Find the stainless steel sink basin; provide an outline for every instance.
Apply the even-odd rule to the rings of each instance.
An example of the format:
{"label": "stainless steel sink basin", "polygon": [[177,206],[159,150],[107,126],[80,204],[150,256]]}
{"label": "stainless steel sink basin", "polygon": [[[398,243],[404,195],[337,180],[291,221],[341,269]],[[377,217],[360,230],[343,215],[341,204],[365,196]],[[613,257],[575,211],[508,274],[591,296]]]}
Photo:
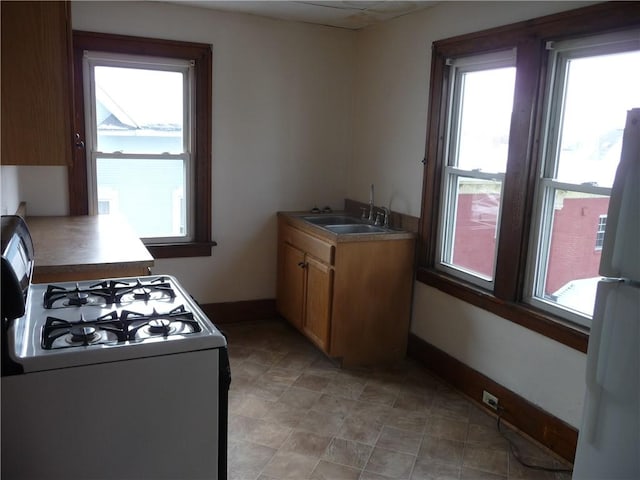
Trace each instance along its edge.
{"label": "stainless steel sink basin", "polygon": [[360,224],[360,220],[354,217],[349,216],[345,215],[319,215],[315,216],[306,216],[302,218],[312,224],[324,226],[329,225],[349,225]]}
{"label": "stainless steel sink basin", "polygon": [[350,225],[324,225],[324,228],[334,233],[339,234],[352,234],[375,233],[387,233],[390,231],[382,227],[365,224],[352,224]]}

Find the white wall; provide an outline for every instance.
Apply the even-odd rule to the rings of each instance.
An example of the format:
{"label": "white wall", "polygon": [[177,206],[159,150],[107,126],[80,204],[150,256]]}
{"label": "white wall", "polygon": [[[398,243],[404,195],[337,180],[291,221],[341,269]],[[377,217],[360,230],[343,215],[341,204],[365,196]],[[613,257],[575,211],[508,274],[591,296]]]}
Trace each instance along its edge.
{"label": "white wall", "polygon": [[[348,171],[348,197],[366,201],[368,183],[376,183],[377,203],[384,204],[391,200],[393,208],[415,216],[420,215],[423,167],[420,162],[425,152],[431,49],[433,41],[582,6],[584,2],[443,2],[434,7],[369,28],[358,34],[356,46],[357,57],[354,123],[354,157]],[[421,283],[416,283],[411,332],[522,396],[573,426],[579,426],[584,392],[585,355]]]}
{"label": "white wall", "polygon": [[[212,221],[213,237],[218,243],[211,258],[157,260],[153,272],[175,274],[197,300],[203,303],[275,297],[276,257],[276,211],[309,209],[315,205],[341,208],[346,194],[346,169],[351,153],[352,98],[354,33],[343,30],[153,2],[72,2],[73,29],[199,42],[213,44],[213,110]],[[22,190],[29,193],[27,208],[30,214],[65,214],[68,209],[66,174],[37,167],[22,167],[20,177]]]}
{"label": "white wall", "polygon": [[20,194],[18,176],[18,167],[14,166],[3,166],[0,167],[0,210],[2,215],[11,215],[15,213],[19,205],[21,196]]}

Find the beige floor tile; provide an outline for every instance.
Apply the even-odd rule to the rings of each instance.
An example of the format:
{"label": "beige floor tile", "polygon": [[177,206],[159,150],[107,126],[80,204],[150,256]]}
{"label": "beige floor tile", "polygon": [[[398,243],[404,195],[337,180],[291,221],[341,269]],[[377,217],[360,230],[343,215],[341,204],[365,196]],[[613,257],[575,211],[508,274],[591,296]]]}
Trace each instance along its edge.
{"label": "beige floor tile", "polygon": [[283,451],[278,451],[270,460],[261,473],[265,475],[279,479],[287,479],[304,480],[308,479],[318,463],[318,459],[314,456],[309,456],[293,452]]}
{"label": "beige floor tile", "polygon": [[267,421],[278,423],[291,428],[297,427],[299,423],[307,414],[307,410],[303,409],[294,408],[279,402],[272,402],[272,408],[266,412],[262,418]]}
{"label": "beige floor tile", "polygon": [[327,394],[322,394],[311,409],[323,412],[339,414],[346,416],[352,411],[357,404],[355,400],[348,399]]}
{"label": "beige floor tile", "polygon": [[337,434],[341,427],[345,418],[344,415],[324,412],[320,412],[313,410],[309,410],[300,420],[296,428],[323,435],[333,435]]}
{"label": "beige floor tile", "polygon": [[274,402],[260,397],[244,393],[242,396],[237,399],[230,399],[229,409],[230,413],[261,419],[265,417],[273,408],[275,404]]}
{"label": "beige floor tile", "polygon": [[465,448],[463,459],[463,467],[474,469],[506,477],[508,474],[508,454],[506,450],[495,450],[468,445]]}
{"label": "beige floor tile", "polygon": [[461,471],[460,480],[507,480],[507,476],[500,475],[477,470],[471,468],[463,467]]}
{"label": "beige floor tile", "polygon": [[384,422],[384,424],[392,427],[417,433],[423,433],[424,431],[427,419],[427,414],[419,411],[411,411],[399,409],[392,409],[391,412]]}
{"label": "beige floor tile", "polygon": [[316,360],[318,356],[318,354],[311,353],[295,352],[290,351],[287,353],[275,363],[275,366],[294,370],[304,370]]}
{"label": "beige floor tile", "polygon": [[345,465],[356,468],[360,470],[365,466],[373,449],[373,446],[360,443],[355,441],[338,438],[334,438],[326,450],[323,456],[324,460],[334,463]]}
{"label": "beige floor tile", "polygon": [[310,478],[313,480],[359,480],[361,470],[358,469],[321,460],[312,473]]}
{"label": "beige floor tile", "polygon": [[446,439],[461,442],[465,442],[469,426],[467,422],[466,422],[445,417],[433,416],[429,416],[427,419],[424,433],[433,437]]}
{"label": "beige floor tile", "polygon": [[385,422],[394,410],[387,405],[358,401],[351,410],[349,414],[349,417],[367,421]]}
{"label": "beige floor tile", "polygon": [[260,379],[263,382],[268,382],[276,385],[280,385],[288,387],[292,385],[297,379],[301,375],[300,371],[275,366],[272,367],[263,374]]}
{"label": "beige floor tile", "polygon": [[406,453],[414,455],[418,454],[422,439],[422,434],[401,430],[388,426],[384,426],[376,443],[376,446],[389,450]]}
{"label": "beige floor tile", "polygon": [[373,420],[365,420],[358,418],[348,417],[343,423],[336,437],[351,440],[352,440],[370,445],[375,445],[383,426],[383,423]]}
{"label": "beige floor tile", "polygon": [[399,392],[398,396],[393,405],[394,408],[405,410],[424,412],[426,413],[430,411],[433,401],[432,397],[425,395],[420,395],[412,393],[403,392]]}
{"label": "beige floor tile", "polygon": [[251,380],[258,378],[266,372],[270,366],[248,360],[242,362],[237,365],[232,362],[230,362],[232,370],[232,385],[236,379]]}
{"label": "beige floor tile", "polygon": [[322,392],[329,383],[330,379],[325,376],[307,373],[302,373],[296,380],[292,386],[300,387],[311,390]]}
{"label": "beige floor tile", "polygon": [[415,463],[416,457],[413,455],[387,450],[379,447],[375,447],[366,465],[364,470],[370,472],[383,475],[395,479],[408,479]]}
{"label": "beige floor tile", "polygon": [[463,442],[458,442],[424,435],[423,438],[420,450],[417,456],[422,460],[431,460],[460,466],[462,463],[463,454],[465,445]]}
{"label": "beige floor tile", "polygon": [[280,398],[279,402],[292,407],[303,409],[310,409],[318,400],[321,396],[320,392],[295,387],[293,386],[288,388]]}
{"label": "beige floor tile", "polygon": [[387,386],[383,386],[373,383],[367,383],[364,388],[359,397],[358,400],[367,402],[392,406],[398,397],[397,391],[392,389]]}
{"label": "beige floor tile", "polygon": [[461,466],[449,464],[430,460],[426,460],[418,458],[415,465],[411,476],[411,480],[459,480]]}
{"label": "beige floor tile", "polygon": [[508,448],[508,441],[497,430],[495,424],[491,426],[482,425],[470,423],[469,426],[467,439],[467,443],[471,445],[500,450],[504,450]]}
{"label": "beige floor tile", "polygon": [[293,452],[315,457],[320,458],[324,453],[327,448],[332,441],[332,437],[328,436],[317,435],[310,432],[298,430],[293,430],[281,446],[279,450]]}
{"label": "beige floor tile", "polygon": [[272,366],[283,358],[284,354],[280,351],[269,350],[261,349],[257,349],[248,357],[248,361],[267,366]]}
{"label": "beige floor tile", "polygon": [[366,382],[356,378],[348,378],[339,374],[338,374],[326,385],[322,392],[337,396],[357,400],[364,389]]}
{"label": "beige floor tile", "polygon": [[258,445],[250,444],[249,442],[237,441],[229,441],[228,450],[228,476],[230,480],[252,480],[257,478],[263,468],[269,462],[276,452],[276,449]]}
{"label": "beige floor tile", "polygon": [[359,480],[389,480],[392,478],[390,477],[379,474],[367,471],[362,471]]}

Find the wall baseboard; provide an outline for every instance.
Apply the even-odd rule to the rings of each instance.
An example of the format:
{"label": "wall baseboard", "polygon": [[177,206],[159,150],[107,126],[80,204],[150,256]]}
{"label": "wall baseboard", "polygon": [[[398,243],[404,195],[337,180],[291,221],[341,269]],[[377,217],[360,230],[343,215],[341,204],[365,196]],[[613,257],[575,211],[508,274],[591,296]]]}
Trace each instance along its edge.
{"label": "wall baseboard", "polygon": [[275,299],[262,299],[255,300],[232,302],[226,302],[206,304],[201,305],[202,309],[215,324],[224,324],[269,319],[278,317],[276,310],[276,303]]}
{"label": "wall baseboard", "polygon": [[482,403],[483,389],[498,397],[499,403],[504,409],[502,418],[561,457],[573,463],[577,444],[578,431],[563,421],[534,405],[525,399],[432,345],[410,332],[408,346],[408,356],[420,361],[429,369],[491,413],[495,413]]}

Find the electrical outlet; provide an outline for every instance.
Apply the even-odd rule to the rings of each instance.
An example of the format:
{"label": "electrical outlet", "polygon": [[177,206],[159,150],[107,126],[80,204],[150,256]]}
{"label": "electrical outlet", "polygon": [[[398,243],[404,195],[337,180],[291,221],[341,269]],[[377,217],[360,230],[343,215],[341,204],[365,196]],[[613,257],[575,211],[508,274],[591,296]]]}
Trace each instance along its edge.
{"label": "electrical outlet", "polygon": [[491,408],[495,410],[498,410],[498,398],[488,392],[483,390],[483,395],[482,399],[483,403],[487,405]]}

